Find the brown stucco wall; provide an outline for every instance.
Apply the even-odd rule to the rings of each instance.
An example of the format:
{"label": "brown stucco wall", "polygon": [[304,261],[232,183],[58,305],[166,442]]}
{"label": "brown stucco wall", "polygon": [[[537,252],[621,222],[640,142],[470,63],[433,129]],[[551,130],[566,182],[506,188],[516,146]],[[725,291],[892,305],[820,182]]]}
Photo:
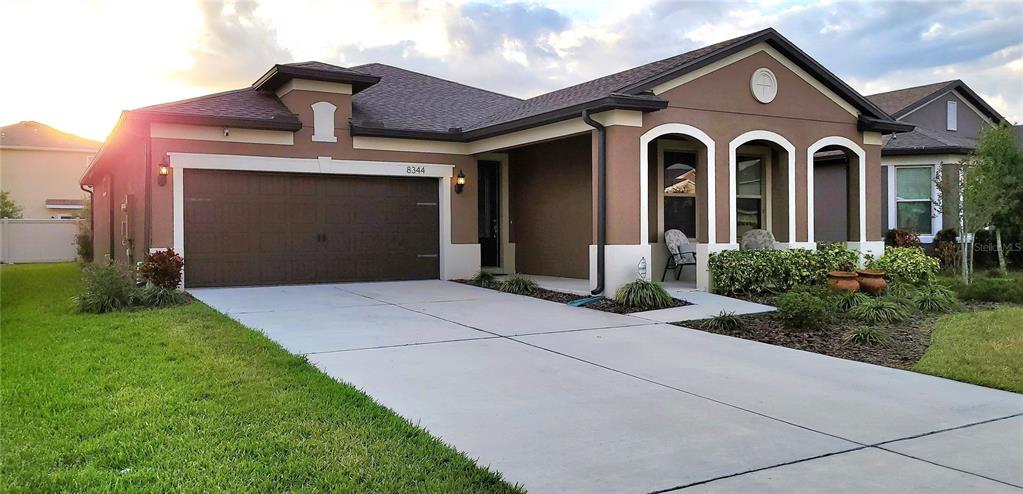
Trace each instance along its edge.
{"label": "brown stucco wall", "polygon": [[[643,129],[637,129],[639,134],[662,124],[676,122],[692,125],[706,132],[716,143],[715,190],[717,242],[729,242],[729,143],[738,136],[750,130],[767,130],[782,135],[796,147],[796,241],[807,240],[806,151],[811,144],[826,136],[841,136],[860,144],[867,154],[867,187],[868,240],[880,240],[880,145],[863,145],[863,137],[856,127],[856,118],[766,53],[759,53],[660,94],[669,101],[669,108],[644,115]],[[775,100],[768,104],[757,103],[750,92],[749,83],[752,72],[761,67],[770,68],[777,76],[779,89]],[[782,153],[780,162],[788,166]]]}
{"label": "brown stucco wall", "polygon": [[527,274],[583,278],[589,277],[589,247],[592,236],[591,226],[593,221],[590,148],[591,140],[589,135],[582,135],[519,148],[509,152],[509,181],[511,229],[510,237],[515,244],[516,271]]}

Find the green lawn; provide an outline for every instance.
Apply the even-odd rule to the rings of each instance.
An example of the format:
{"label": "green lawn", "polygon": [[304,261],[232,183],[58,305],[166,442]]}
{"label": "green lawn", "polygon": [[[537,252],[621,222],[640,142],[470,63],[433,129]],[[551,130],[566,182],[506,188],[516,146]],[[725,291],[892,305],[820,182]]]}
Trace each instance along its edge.
{"label": "green lawn", "polygon": [[913,369],[920,372],[991,387],[1023,393],[1023,307],[1004,307],[997,309],[948,315],[939,320],[932,334],[932,343],[923,357]]}
{"label": "green lawn", "polygon": [[518,490],[350,387],[338,383],[275,344],[200,303],[172,309],[100,315],[74,314],[70,300],[78,288],[78,268],[70,264],[4,266],[0,272],[0,440],[0,490],[20,492],[126,490],[136,491],[319,492],[514,492]]}

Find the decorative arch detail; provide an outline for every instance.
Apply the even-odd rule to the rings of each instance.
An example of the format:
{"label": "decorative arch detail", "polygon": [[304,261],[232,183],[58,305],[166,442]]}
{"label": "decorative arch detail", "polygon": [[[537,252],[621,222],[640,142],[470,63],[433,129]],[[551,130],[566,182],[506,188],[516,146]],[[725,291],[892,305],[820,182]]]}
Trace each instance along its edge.
{"label": "decorative arch detail", "polygon": [[844,147],[858,156],[858,220],[859,242],[866,242],[866,178],[866,154],[863,148],[853,141],[847,138],[839,136],[828,136],[817,141],[808,147],[806,165],[807,187],[807,222],[808,242],[814,242],[814,154],[818,151],[829,146],[835,146]]}
{"label": "decorative arch detail", "polygon": [[649,245],[649,206],[648,202],[649,186],[649,158],[648,145],[655,139],[664,135],[677,134],[691,137],[702,143],[707,149],[707,175],[706,179],[707,215],[708,221],[707,230],[709,243],[716,243],[715,198],[715,141],[705,132],[700,129],[690,125],[679,123],[667,123],[656,126],[644,133],[640,138],[640,245]]}
{"label": "decorative arch detail", "polygon": [[337,142],[335,131],[335,116],[336,106],[331,103],[324,101],[319,101],[311,105],[313,113],[314,127],[314,132],[312,136],[312,141],[323,142]]}
{"label": "decorative arch detail", "polygon": [[787,139],[781,135],[771,131],[763,130],[754,130],[741,134],[729,143],[729,240],[732,245],[737,243],[736,223],[737,219],[737,188],[736,184],[737,162],[736,152],[738,147],[751,141],[760,140],[771,142],[777,144],[785,150],[788,157],[787,190],[789,244],[794,243],[796,238],[796,221],[795,205],[796,201],[795,180],[795,146]]}

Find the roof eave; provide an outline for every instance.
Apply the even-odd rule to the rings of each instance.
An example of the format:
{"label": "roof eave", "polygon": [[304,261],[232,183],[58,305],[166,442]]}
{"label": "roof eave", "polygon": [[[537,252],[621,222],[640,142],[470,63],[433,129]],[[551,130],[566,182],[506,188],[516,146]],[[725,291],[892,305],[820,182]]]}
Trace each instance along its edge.
{"label": "roof eave", "polygon": [[892,114],[892,118],[901,118],[910,113],[931,102],[942,94],[951,91],[960,91],[963,97],[997,123],[1006,122],[1005,118],[961,80],[957,79],[949,83],[937,90],[923,97]]}
{"label": "roof eave", "polygon": [[276,64],[255,82],[251,86],[257,90],[273,91],[285,84],[289,79],[304,79],[328,82],[346,83],[352,85],[353,94],[358,92],[378,82],[380,77],[363,74],[358,74],[338,72]]}
{"label": "roof eave", "polygon": [[867,131],[879,132],[883,134],[899,133],[912,131],[915,127],[914,125],[896,121],[891,119],[886,119],[875,118],[859,115],[857,122],[857,127],[860,132]]}
{"label": "roof eave", "polygon": [[302,128],[301,122],[295,117],[287,119],[263,119],[232,117],[223,117],[161,112],[143,112],[136,111],[128,113],[129,119],[142,120],[149,122],[172,123],[191,125],[204,125],[265,130],[297,131]]}
{"label": "roof eave", "polygon": [[925,147],[901,148],[888,149],[882,148],[881,156],[895,156],[918,155],[951,154],[955,154],[968,155],[974,151],[972,148],[948,146],[927,146]]}

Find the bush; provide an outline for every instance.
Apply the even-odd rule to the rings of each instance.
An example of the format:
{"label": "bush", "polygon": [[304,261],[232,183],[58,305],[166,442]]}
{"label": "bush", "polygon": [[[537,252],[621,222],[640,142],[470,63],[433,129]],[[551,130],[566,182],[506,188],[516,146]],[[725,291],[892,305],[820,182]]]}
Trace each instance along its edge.
{"label": "bush", "polygon": [[848,312],[853,308],[860,305],[864,302],[870,300],[870,297],[860,292],[853,292],[840,295],[838,306],[842,311]]}
{"label": "bush", "polygon": [[885,231],[884,240],[886,246],[897,247],[920,247],[920,241],[917,233],[906,230],[896,228]]}
{"label": "bush", "polygon": [[912,296],[911,300],[915,308],[921,310],[929,312],[949,312],[958,305],[958,301],[954,292],[948,288],[937,284],[931,284],[921,288]]}
{"label": "bush", "polygon": [[177,288],[181,282],[182,271],[184,262],[182,258],[171,249],[145,254],[145,258],[140,264],[138,270],[140,276],[145,281],[164,288]]}
{"label": "bush", "polygon": [[482,287],[489,287],[494,286],[497,282],[495,276],[491,273],[481,270],[474,274],[472,278],[470,278],[469,282],[474,285]]}
{"label": "bush", "polygon": [[83,268],[81,293],[75,298],[79,311],[90,313],[103,313],[128,309],[135,303],[139,294],[139,290],[129,274],[118,266],[113,264],[101,265],[91,264]]}
{"label": "bush", "polygon": [[75,243],[77,256],[80,261],[84,263],[89,263],[93,262],[94,255],[93,252],[93,242],[92,235],[87,232],[80,232],[75,235]]}
{"label": "bush", "polygon": [[711,272],[713,285],[716,292],[724,294],[778,292],[785,291],[796,285],[825,285],[828,272],[854,269],[859,260],[859,254],[840,243],[822,244],[818,250],[796,249],[772,250],[729,250],[711,254],[708,266]]}
{"label": "bush", "polygon": [[824,298],[808,291],[792,291],[781,295],[776,299],[777,313],[787,327],[802,329],[819,329],[831,322],[835,305],[830,297]]}
{"label": "bush", "polygon": [[846,341],[855,342],[872,346],[876,345],[881,346],[886,346],[890,343],[891,338],[887,331],[881,328],[872,326],[859,326],[851,329],[846,332],[845,337]]}
{"label": "bush", "polygon": [[503,292],[526,295],[531,294],[538,290],[539,287],[535,281],[518,275],[513,275],[504,280],[499,286],[499,290]]}
{"label": "bush", "polygon": [[671,307],[674,302],[673,298],[660,284],[641,279],[637,279],[620,287],[616,293],[615,297],[615,301],[620,304],[630,308],[646,310],[651,310]]}
{"label": "bush", "polygon": [[134,304],[140,306],[152,308],[166,307],[182,305],[189,303],[191,299],[189,295],[174,288],[161,287],[152,283],[147,283],[144,287],[138,290]]}
{"label": "bush", "polygon": [[1023,280],[1011,278],[978,278],[968,285],[957,281],[950,286],[961,300],[992,302],[1008,302],[1023,303]]}
{"label": "bush", "polygon": [[869,299],[850,310],[850,314],[858,318],[867,322],[878,323],[886,323],[899,322],[905,320],[908,316],[908,312],[904,305],[893,299],[888,297],[877,298]]}
{"label": "bush", "polygon": [[718,332],[734,332],[743,330],[747,327],[746,322],[741,318],[736,316],[734,312],[727,312],[723,310],[719,314],[706,321],[704,325],[707,329]]}
{"label": "bush", "polygon": [[890,280],[905,282],[920,286],[930,284],[939,268],[939,261],[935,258],[928,256],[920,247],[886,247],[884,255],[870,262],[868,268],[886,272],[885,277]]}

